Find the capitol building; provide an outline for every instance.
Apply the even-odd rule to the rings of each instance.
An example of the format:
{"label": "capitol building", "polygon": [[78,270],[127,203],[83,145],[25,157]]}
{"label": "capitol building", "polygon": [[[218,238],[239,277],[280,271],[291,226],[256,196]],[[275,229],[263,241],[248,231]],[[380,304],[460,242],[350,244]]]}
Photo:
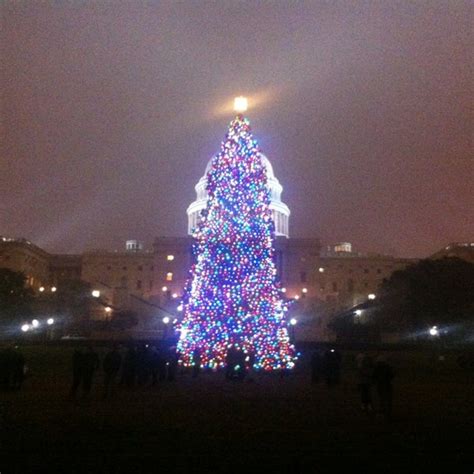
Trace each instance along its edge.
{"label": "capitol building", "polygon": [[[281,195],[283,188],[274,174],[272,165],[266,156],[261,154],[262,160],[266,171],[270,196],[270,208],[272,212],[275,226],[275,233],[277,237],[282,236],[289,238],[289,221],[290,211],[287,205],[281,201]],[[199,224],[201,212],[207,207],[207,175],[211,168],[212,158],[210,159],[206,167],[205,172],[195,187],[197,197],[195,201],[191,203],[187,210],[188,222],[188,234],[192,235],[193,229]]]}
{"label": "capitol building", "polygon": [[[191,250],[193,240],[192,234],[207,203],[207,175],[211,165],[210,160],[203,175],[195,186],[196,198],[183,213],[183,237],[156,237],[152,249],[146,249],[138,240],[128,240],[121,251],[102,250],[77,254],[51,254],[25,239],[0,237],[0,266],[25,273],[28,285],[38,294],[59,291],[66,282],[76,280],[86,282],[99,296],[92,318],[100,320],[110,318],[124,310],[137,314],[143,331],[154,329],[161,324],[163,314],[180,319],[180,300],[193,258]],[[300,337],[312,340],[330,340],[333,336],[326,327],[332,316],[337,312],[365,301],[371,295],[376,295],[380,284],[396,270],[404,268],[414,260],[378,255],[369,255],[353,252],[351,244],[347,242],[322,247],[318,238],[292,238],[290,230],[290,208],[282,200],[283,188],[276,176],[268,158],[263,156],[271,199],[271,208],[275,224],[275,262],[285,296],[294,301],[291,311],[297,316]]]}

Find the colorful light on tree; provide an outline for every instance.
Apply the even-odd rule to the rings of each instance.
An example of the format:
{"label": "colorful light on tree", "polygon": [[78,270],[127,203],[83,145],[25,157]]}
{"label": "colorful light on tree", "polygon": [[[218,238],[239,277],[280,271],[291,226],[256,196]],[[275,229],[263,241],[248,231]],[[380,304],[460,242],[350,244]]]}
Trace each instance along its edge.
{"label": "colorful light on tree", "polygon": [[285,312],[287,304],[279,287],[274,260],[274,225],[270,208],[270,197],[266,171],[257,143],[253,138],[248,121],[240,114],[231,123],[226,137],[221,146],[221,151],[213,159],[207,177],[208,202],[206,210],[202,212],[202,218],[195,231],[194,260],[182,303],[183,319],[178,328],[180,335],[178,346],[180,362],[186,366],[193,366],[193,353],[198,348],[202,366],[214,369],[225,366],[228,349],[233,346],[248,354],[257,370],[292,369],[296,358],[294,348],[290,342]]}

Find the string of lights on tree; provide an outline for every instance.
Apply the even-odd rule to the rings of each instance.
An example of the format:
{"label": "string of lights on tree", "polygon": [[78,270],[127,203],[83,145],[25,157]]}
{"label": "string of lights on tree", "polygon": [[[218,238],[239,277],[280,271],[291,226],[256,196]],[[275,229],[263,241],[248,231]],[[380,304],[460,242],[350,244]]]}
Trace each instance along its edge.
{"label": "string of lights on tree", "polygon": [[193,247],[194,263],[191,268],[182,303],[183,318],[178,327],[180,334],[178,349],[181,365],[193,366],[193,355],[196,349],[200,351],[200,363],[203,368],[217,369],[226,366],[227,351],[232,347],[247,354],[246,361],[253,361],[254,368],[269,371],[277,369],[290,369],[294,367],[296,356],[294,347],[290,342],[286,317],[287,305],[280,288],[274,261],[274,225],[270,205],[270,196],[266,172],[257,142],[253,139],[249,123],[240,113],[230,124],[227,135],[221,146],[221,150],[213,159],[207,177],[208,206],[202,213],[201,220],[194,231],[195,243]]}

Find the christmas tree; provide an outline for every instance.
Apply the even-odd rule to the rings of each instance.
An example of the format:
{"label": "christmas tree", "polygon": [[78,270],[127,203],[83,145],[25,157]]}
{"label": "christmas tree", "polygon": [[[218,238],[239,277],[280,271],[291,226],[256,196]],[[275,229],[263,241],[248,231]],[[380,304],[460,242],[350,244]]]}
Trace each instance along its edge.
{"label": "christmas tree", "polygon": [[285,315],[287,304],[279,287],[274,259],[274,229],[266,171],[257,142],[253,139],[248,121],[240,113],[230,124],[227,135],[221,146],[221,150],[212,160],[207,176],[207,208],[202,213],[200,222],[194,232],[195,242],[193,249],[194,259],[182,304],[184,315],[179,327],[180,337],[178,344],[180,363],[186,366],[193,366],[193,354],[199,350],[201,367],[216,369],[225,366],[229,348],[243,352],[256,370],[293,369],[295,360],[295,351],[290,342]]}

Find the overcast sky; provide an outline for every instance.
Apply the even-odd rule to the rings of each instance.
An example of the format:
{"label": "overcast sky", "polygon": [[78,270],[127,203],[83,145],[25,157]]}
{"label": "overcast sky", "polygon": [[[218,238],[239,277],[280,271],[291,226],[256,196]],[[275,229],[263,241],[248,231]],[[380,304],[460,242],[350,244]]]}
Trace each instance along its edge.
{"label": "overcast sky", "polygon": [[473,65],[472,4],[467,1],[272,1],[136,1],[125,2],[85,1],[30,2],[2,1],[1,84],[2,146],[0,160],[0,235],[25,237],[51,252],[77,252],[93,248],[121,248],[125,238],[138,238],[150,245],[156,235],[186,235],[186,208],[195,197],[194,187],[211,156],[218,151],[232,116],[230,106],[234,95],[248,95],[252,105],[247,114],[255,135],[284,189],[282,197],[291,209],[290,236],[320,237],[323,242],[350,241],[359,250],[406,256],[426,256],[452,241],[474,240],[474,166],[472,158],[472,122],[467,110],[473,99]]}

